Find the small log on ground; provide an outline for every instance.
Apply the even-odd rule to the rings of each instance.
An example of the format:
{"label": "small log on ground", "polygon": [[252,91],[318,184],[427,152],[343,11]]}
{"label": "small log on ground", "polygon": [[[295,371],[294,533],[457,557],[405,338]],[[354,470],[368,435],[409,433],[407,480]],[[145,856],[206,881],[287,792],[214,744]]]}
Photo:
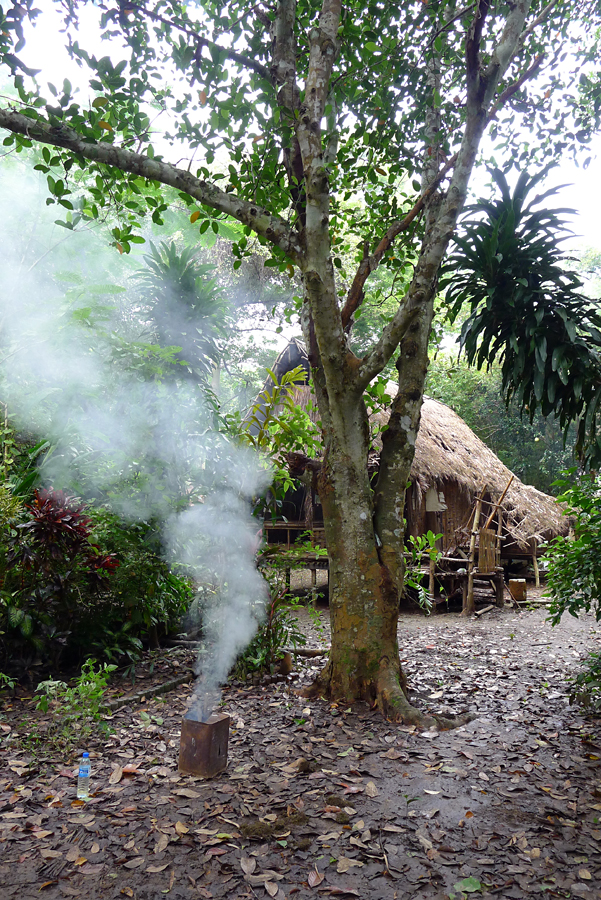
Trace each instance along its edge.
{"label": "small log on ground", "polygon": [[477,611],[473,614],[477,617],[479,617],[493,610],[494,606],[493,605],[489,605]]}
{"label": "small log on ground", "polygon": [[112,712],[132,703],[138,702],[144,698],[148,698],[161,695],[169,692],[182,684],[192,681],[195,677],[194,671],[189,671],[167,682],[157,685],[148,687],[147,689],[109,701],[103,705],[102,710],[106,712]]}

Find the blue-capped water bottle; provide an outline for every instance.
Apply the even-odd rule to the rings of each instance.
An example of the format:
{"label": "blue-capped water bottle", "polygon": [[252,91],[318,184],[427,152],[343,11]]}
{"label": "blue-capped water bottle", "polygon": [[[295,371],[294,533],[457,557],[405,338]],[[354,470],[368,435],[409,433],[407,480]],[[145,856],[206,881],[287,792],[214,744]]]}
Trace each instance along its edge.
{"label": "blue-capped water bottle", "polygon": [[77,788],[77,798],[81,800],[85,800],[89,799],[89,791],[91,767],[88,752],[84,752],[82,755],[79,766]]}

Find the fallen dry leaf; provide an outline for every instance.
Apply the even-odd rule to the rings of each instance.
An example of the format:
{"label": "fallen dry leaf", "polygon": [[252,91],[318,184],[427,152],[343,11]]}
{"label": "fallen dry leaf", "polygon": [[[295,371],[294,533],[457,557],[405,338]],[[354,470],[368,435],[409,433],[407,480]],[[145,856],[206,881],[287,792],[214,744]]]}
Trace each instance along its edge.
{"label": "fallen dry leaf", "polygon": [[317,838],[317,842],[324,843],[334,842],[338,840],[340,836],[340,832],[331,832],[322,835]]}
{"label": "fallen dry leaf", "polygon": [[130,869],[138,868],[143,865],[145,861],[143,857],[137,857],[124,863],[124,867]]}
{"label": "fallen dry leaf", "polygon": [[365,790],[366,795],[371,798],[375,798],[379,793],[378,789],[373,781],[369,781],[366,785]]}
{"label": "fallen dry leaf", "polygon": [[339,857],[337,865],[337,870],[338,874],[342,874],[346,873],[350,869],[354,867],[363,867],[364,863],[360,861],[344,857]]}
{"label": "fallen dry leaf", "polygon": [[117,766],[111,773],[109,777],[109,784],[114,785],[118,784],[121,779],[123,774],[123,770],[121,766]]}
{"label": "fallen dry leaf", "polygon": [[270,881],[282,881],[284,876],[272,870],[267,870],[264,872],[256,875],[252,874],[245,876],[245,881],[252,885],[263,885]]}
{"label": "fallen dry leaf", "polygon": [[162,865],[158,865],[148,866],[145,871],[151,873],[157,873],[162,871],[168,867],[170,863],[166,863]]}
{"label": "fallen dry leaf", "polygon": [[191,789],[187,788],[181,788],[172,792],[176,795],[184,797],[190,799],[198,799],[201,795],[197,792]]}
{"label": "fallen dry leaf", "polygon": [[308,880],[309,887],[313,888],[321,884],[325,877],[325,873],[320,873],[317,869],[317,867],[309,871],[307,882]]}
{"label": "fallen dry leaf", "polygon": [[393,760],[397,760],[406,757],[406,754],[400,752],[394,748],[390,748],[389,750],[384,753],[380,753],[380,757]]}
{"label": "fallen dry leaf", "polygon": [[165,850],[169,843],[169,836],[162,833],[158,841],[157,841],[153,850],[154,853],[157,854]]}
{"label": "fallen dry leaf", "polygon": [[175,829],[177,833],[181,835],[186,834],[188,833],[190,829],[183,823],[181,821],[177,821],[175,825]]}
{"label": "fallen dry leaf", "polygon": [[256,868],[257,862],[256,858],[252,857],[251,858],[241,857],[240,864],[241,868],[245,875],[252,875]]}
{"label": "fallen dry leaf", "polygon": [[271,897],[275,897],[279,890],[278,885],[272,882],[266,882],[264,885],[266,891]]}

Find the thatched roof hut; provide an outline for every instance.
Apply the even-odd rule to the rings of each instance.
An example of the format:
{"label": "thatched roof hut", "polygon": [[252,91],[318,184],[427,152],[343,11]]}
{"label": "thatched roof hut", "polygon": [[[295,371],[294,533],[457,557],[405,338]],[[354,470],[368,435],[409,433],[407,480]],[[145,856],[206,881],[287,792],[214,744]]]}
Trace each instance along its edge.
{"label": "thatched roof hut", "polygon": [[[445,550],[465,542],[467,521],[476,498],[486,488],[484,514],[488,515],[507,487],[513,474],[456,413],[442,402],[426,397],[423,404],[414,460],[411,471],[411,485],[407,500],[408,525],[411,533],[422,533],[429,528],[428,513],[444,513],[437,520],[444,535]],[[534,540],[538,545],[558,534],[568,532],[568,523],[556,499],[514,477],[502,501],[504,544],[505,551],[531,551]]]}
{"label": "thatched roof hut", "polygon": [[[567,533],[569,524],[555,498],[521,482],[452,409],[443,403],[426,396],[422,405],[421,420],[406,499],[405,512],[408,533],[416,536],[431,531],[442,534],[441,548],[447,555],[469,544],[470,522],[476,498],[484,492],[483,516],[487,518],[491,512],[495,513],[491,527],[498,527],[497,504],[511,479],[511,483],[501,502],[503,545],[502,557],[529,556],[541,544],[559,534]],[[313,422],[318,418],[315,400],[308,385],[298,385],[293,389],[295,402],[307,411]],[[382,428],[386,425],[389,413],[377,413],[371,420]],[[378,441],[376,437],[372,463],[377,467]],[[293,356],[295,360],[302,345],[295,340]],[[278,358],[278,363],[291,351],[287,347]],[[391,384],[388,392],[393,394],[397,388]],[[313,520],[319,522],[319,510]]]}

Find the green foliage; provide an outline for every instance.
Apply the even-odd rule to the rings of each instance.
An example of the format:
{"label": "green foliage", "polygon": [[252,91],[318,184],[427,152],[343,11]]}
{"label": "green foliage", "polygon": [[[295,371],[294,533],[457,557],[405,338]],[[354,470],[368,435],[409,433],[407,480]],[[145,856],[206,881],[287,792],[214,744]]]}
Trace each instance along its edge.
{"label": "green foliage", "polygon": [[565,513],[573,518],[575,538],[558,536],[550,544],[545,556],[545,562],[548,568],[548,591],[552,599],[550,610],[550,622],[557,625],[565,611],[576,617],[583,612],[594,611],[597,621],[601,621],[601,482],[598,475],[583,475],[573,480],[576,470],[572,469],[558,483],[561,489],[558,499],[566,504]]}
{"label": "green foliage", "polygon": [[110,732],[110,727],[102,718],[103,699],[110,677],[116,666],[107,664],[96,666],[96,661],[88,658],[82,666],[80,674],[71,688],[63,681],[48,680],[37,685],[36,692],[39,697],[36,708],[48,716],[47,727],[28,738],[32,745],[43,745],[49,749],[69,751],[85,742],[96,729],[106,734]]}
{"label": "green foliage", "polygon": [[[116,633],[127,635],[131,629],[135,634],[123,639],[123,645],[129,644],[134,635],[146,635],[149,629],[160,626],[165,632],[182,618],[192,602],[194,593],[191,581],[185,573],[169,566],[160,556],[160,543],[156,528],[152,523],[141,522],[126,524],[116,515],[105,508],[90,508],[89,513],[92,525],[92,538],[103,548],[110,548],[120,561],[112,577],[111,586],[116,607],[128,627],[124,633],[120,628]],[[105,624],[116,628],[117,622]]]}
{"label": "green foliage", "polygon": [[594,712],[601,712],[601,652],[593,652],[586,657],[582,664],[581,670],[577,672],[573,678],[570,693],[570,701],[578,703]]}
{"label": "green foliage", "polygon": [[253,407],[243,419],[233,416],[227,419],[229,429],[235,434],[241,442],[259,451],[273,468],[274,472],[273,484],[270,492],[276,507],[288,490],[296,488],[296,482],[290,475],[287,456],[292,452],[299,452],[311,457],[317,456],[321,450],[321,433],[307,413],[295,401],[294,392],[295,385],[304,384],[307,378],[305,370],[300,366],[285,373],[279,380],[271,369],[266,369],[272,384],[261,391]]}
{"label": "green foliage", "polygon": [[271,596],[266,606],[263,620],[259,622],[257,633],[237,660],[233,670],[236,677],[242,678],[251,673],[273,673],[284,656],[285,650],[306,645],[306,638],[300,629],[294,611],[299,602],[284,592],[280,592]]}
{"label": "green foliage", "polygon": [[531,422],[521,415],[514,401],[507,404],[503,401],[500,368],[495,364],[482,371],[469,366],[463,358],[458,360],[439,354],[429,365],[426,389],[428,395],[449,405],[500,459],[513,472],[523,481],[547,493],[554,493],[558,489],[553,486],[561,471],[572,465],[574,461],[570,440],[576,436],[570,432],[565,446],[559,423],[552,417],[544,418],[538,411]]}
{"label": "green foliage", "polygon": [[416,592],[417,600],[420,607],[428,615],[432,612],[433,602],[428,592],[423,586],[423,575],[421,571],[423,556],[436,563],[442,553],[436,546],[436,542],[441,538],[443,534],[434,534],[430,529],[426,534],[417,536],[409,535],[405,548],[405,562],[404,589],[410,588]]}
{"label": "green foliage", "polygon": [[0,672],[0,691],[7,689],[12,691],[15,688],[16,682],[14,678],[12,678],[4,673]]}
{"label": "green foliage", "polygon": [[559,189],[549,189],[526,204],[527,196],[546,174],[546,170],[531,178],[525,172],[520,176],[512,196],[503,173],[494,169],[493,176],[502,196],[493,202],[482,201],[468,209],[461,235],[455,239],[456,248],[444,267],[441,287],[445,289],[452,322],[467,306],[470,312],[461,330],[461,345],[469,363],[479,367],[500,360],[502,386],[507,402],[514,398],[519,409],[528,413],[531,421],[539,408],[543,416],[555,415],[564,431],[577,421],[577,450],[593,462],[601,458],[601,434],[597,435],[597,412],[601,398],[601,316],[596,305],[579,292],[582,283],[575,273],[566,271],[560,244],[567,230],[561,217],[568,209],[549,210],[545,201]]}
{"label": "green foliage", "polygon": [[450,900],[464,900],[468,894],[478,893],[482,891],[484,886],[478,879],[472,876],[469,876],[454,884],[454,889],[460,893],[456,894],[451,892],[449,895]]}
{"label": "green foliage", "polygon": [[150,526],[141,524],[126,526],[108,510],[86,507],[61,492],[36,492],[32,505],[23,510],[20,523],[5,531],[0,546],[0,560],[3,564],[3,589],[0,595],[0,644],[5,668],[21,669],[36,656],[47,666],[54,670],[94,649],[111,662],[136,662],[142,650],[142,638],[168,629],[180,620],[192,600],[192,587],[188,578],[172,570],[157,554],[157,536]]}
{"label": "green foliage", "polygon": [[151,252],[144,257],[147,266],[137,276],[144,298],[149,305],[154,328],[161,347],[178,348],[176,361],[180,367],[175,376],[205,380],[220,362],[227,333],[228,315],[223,293],[209,276],[214,272],[214,266],[199,264],[196,251],[189,248],[178,249],[175,242],[162,242],[158,248],[151,243]]}
{"label": "green foliage", "polygon": [[[98,56],[85,46],[87,34],[78,28],[80,0],[64,0],[60,4],[70,53],[88,75],[89,89],[79,94],[66,78],[60,85],[31,81],[32,71],[20,58],[25,44],[23,21],[43,15],[30,0],[23,0],[17,12],[0,13],[0,61],[11,75],[21,106],[33,122],[41,120],[58,134],[62,128],[77,132],[89,145],[116,144],[151,160],[157,157],[148,110],[160,110],[167,125],[163,140],[190,154],[189,171],[219,187],[226,194],[268,208],[295,223],[302,212],[302,189],[287,172],[298,112],[284,102],[272,58],[274,11],[251,10],[243,0],[224,5],[208,2],[200,19],[195,8],[166,0],[154,12],[139,3],[129,7],[103,0],[95,3],[99,21],[97,40],[114,49],[113,56]],[[424,118],[435,108],[445,125],[439,136],[441,156],[451,157],[460,144],[468,106],[458,99],[465,87],[463,43],[471,7],[458,11],[454,0],[398,6],[371,4],[345,8],[338,33],[340,42],[324,115],[323,142],[325,164],[332,189],[331,226],[336,243],[332,264],[341,269],[349,256],[358,263],[367,244],[412,207],[420,186]],[[124,254],[144,239],[140,233],[145,216],[157,225],[164,221],[169,195],[155,182],[82,157],[61,147],[44,147],[37,167],[46,176],[50,203],[61,207],[61,224],[69,229],[103,220],[115,208],[119,213],[111,235],[115,247]],[[544,77],[530,80],[527,92],[513,88],[507,108],[494,109],[493,135],[516,159],[559,156],[579,141],[567,124],[573,105],[573,90],[562,90],[563,70],[555,66],[551,83]],[[577,27],[572,35],[569,26],[582,12],[582,3],[567,16],[561,8],[541,18],[520,55],[519,68],[525,73],[550,42],[582,57],[595,56],[595,41],[584,42]],[[308,40],[318,12],[314,3],[299,2],[296,8],[297,84],[306,82],[309,61]],[[223,215],[180,192],[199,235],[228,233],[232,226]],[[418,220],[400,236],[404,246],[386,254],[385,265],[393,273],[402,272],[413,253],[404,253],[422,227]],[[252,252],[248,229],[233,235],[235,265]],[[18,153],[32,144],[30,136],[10,134],[3,144]],[[265,262],[284,273],[290,263],[277,248]],[[524,142],[514,120],[519,109],[524,129],[541,139]],[[587,3],[587,30],[594,35],[598,18]],[[430,76],[434,60],[441,73],[440,89],[433,89]],[[513,72],[499,86],[499,95],[512,86]],[[483,47],[484,64],[489,64],[490,36]],[[531,15],[536,18],[542,6],[534,4]],[[566,63],[565,78],[572,77],[572,66]],[[496,20],[491,32],[503,26]]]}
{"label": "green foliage", "polygon": [[295,612],[300,606],[300,602],[289,593],[283,581],[285,567],[295,568],[295,554],[279,551],[269,548],[261,553],[259,559],[259,567],[269,588],[269,597],[264,603],[259,602],[255,611],[255,616],[258,622],[258,629],[253,639],[239,657],[234,668],[235,677],[241,678],[250,673],[274,672],[279,662],[283,659],[285,650],[306,645],[306,638],[300,629]]}

